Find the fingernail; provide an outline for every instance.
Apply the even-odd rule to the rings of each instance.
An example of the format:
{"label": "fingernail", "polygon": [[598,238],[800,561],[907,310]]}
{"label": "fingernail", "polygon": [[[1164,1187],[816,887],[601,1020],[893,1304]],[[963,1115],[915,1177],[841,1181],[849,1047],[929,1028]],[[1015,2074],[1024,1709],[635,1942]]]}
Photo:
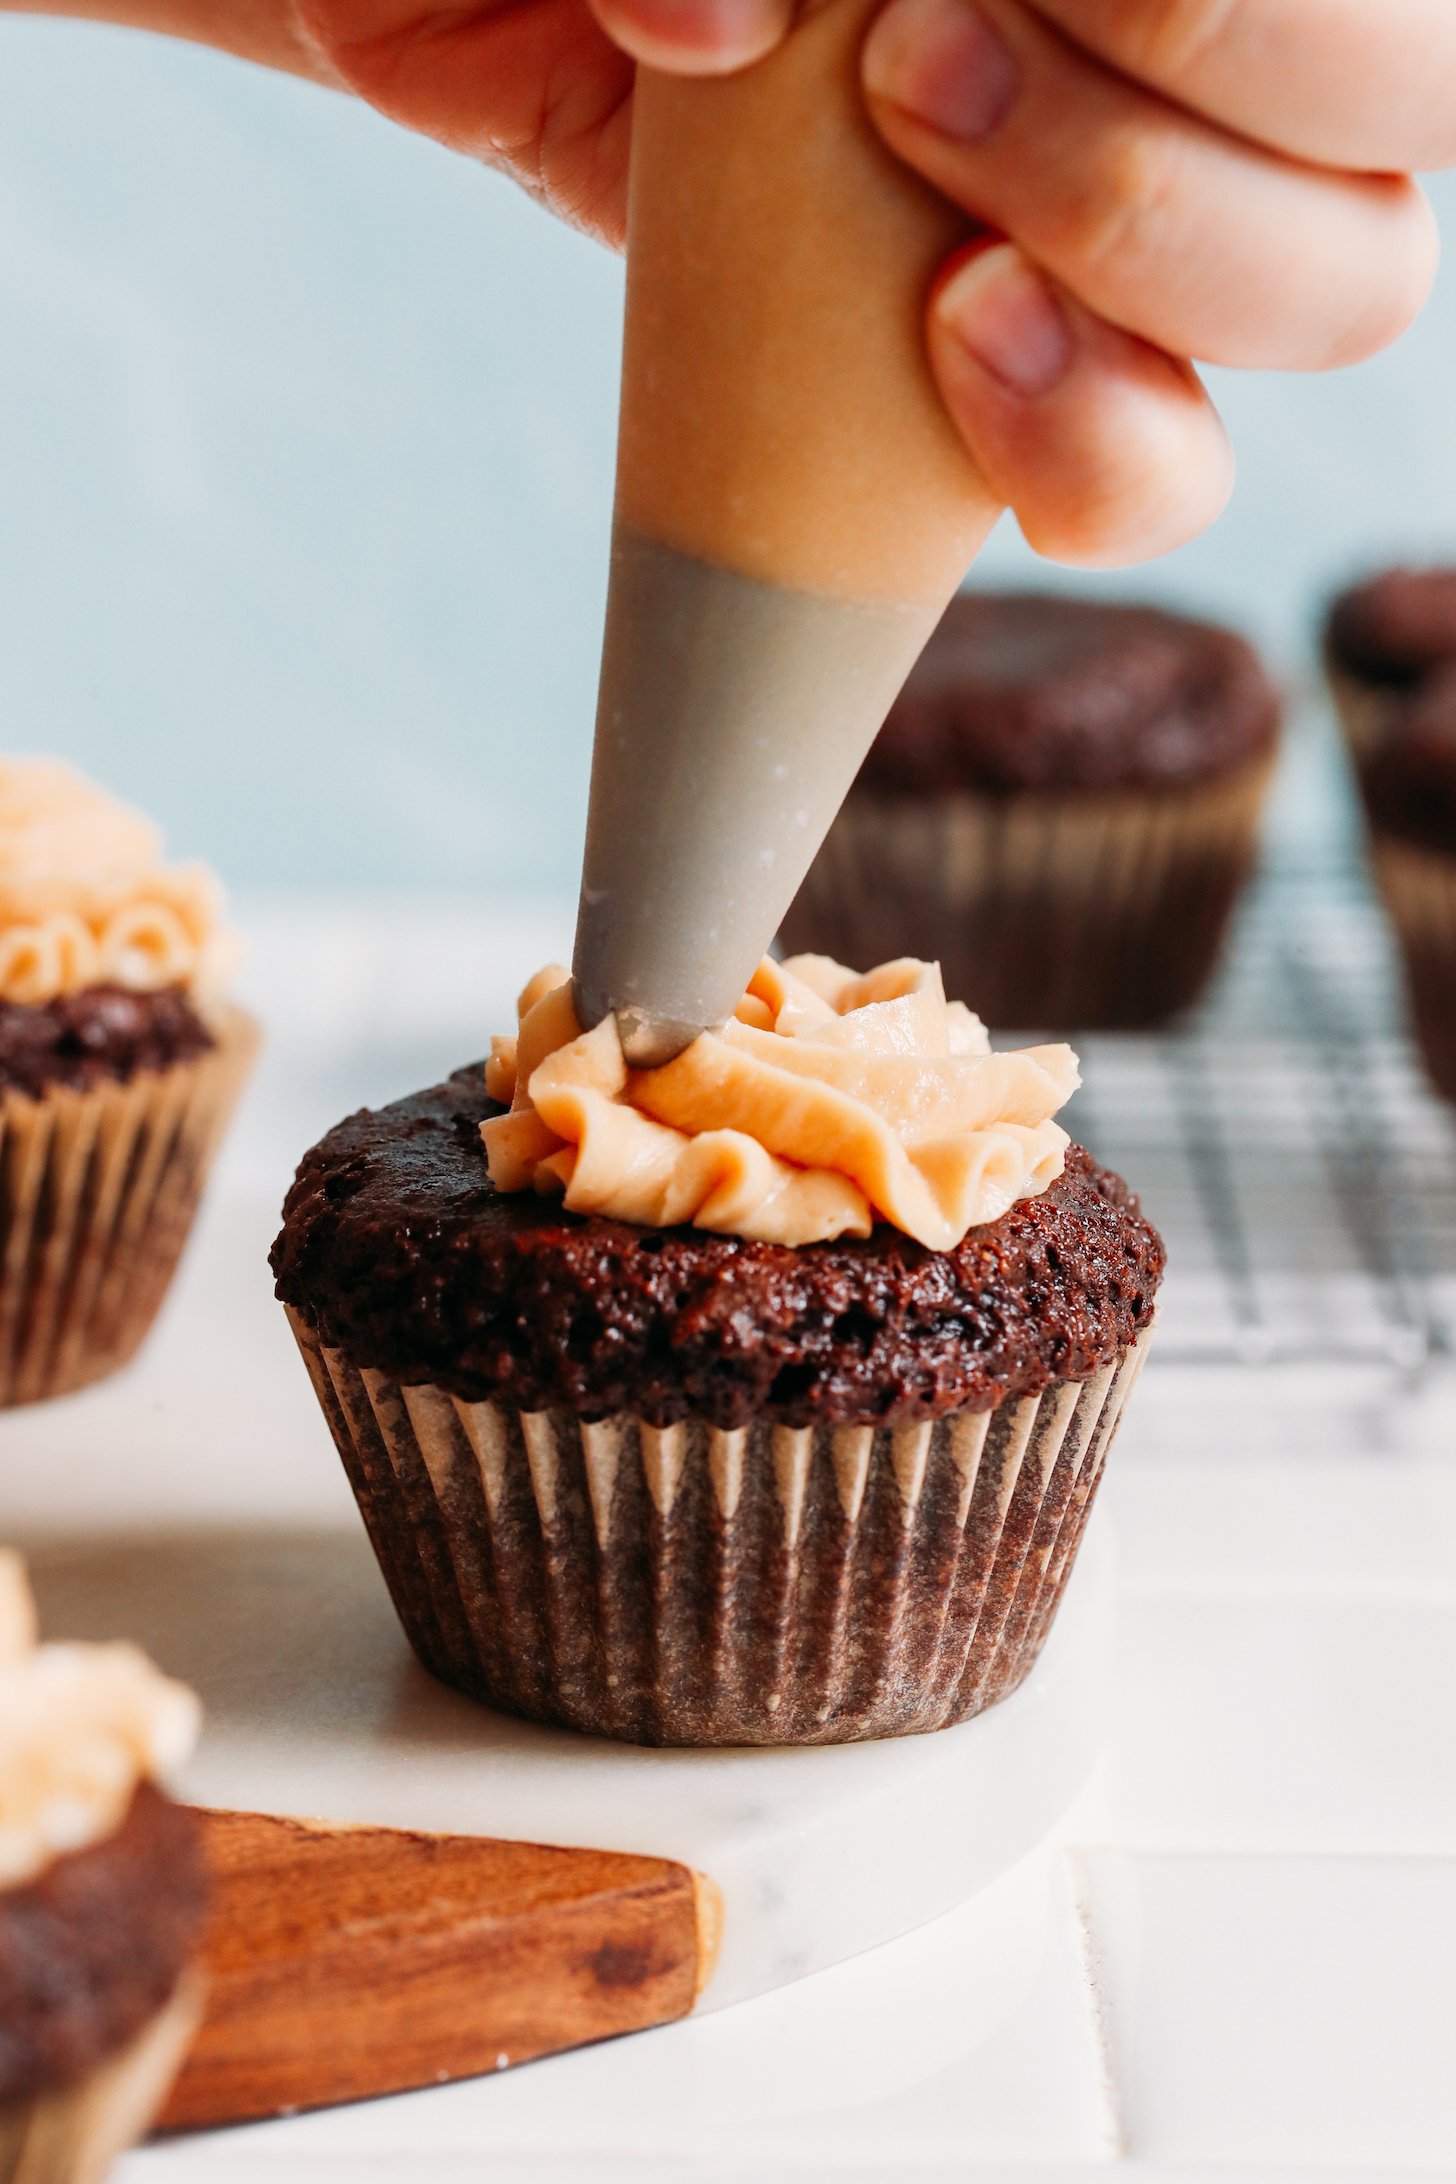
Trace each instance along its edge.
{"label": "fingernail", "polygon": [[875,21],[866,42],[861,65],[867,91],[905,110],[926,125],[957,141],[974,142],[990,134],[1004,118],[1018,90],[1019,72],[1015,58],[988,17],[970,0],[892,0]]}
{"label": "fingernail", "polygon": [[783,36],[792,13],[792,0],[605,0],[597,11],[611,36],[636,58],[677,73],[717,73],[746,64],[768,52]]}
{"label": "fingernail", "polygon": [[1005,243],[979,253],[954,273],[934,299],[933,309],[940,322],[990,375],[1019,396],[1039,396],[1050,392],[1066,374],[1075,353],[1072,332],[1062,305],[1042,276],[1013,244]]}

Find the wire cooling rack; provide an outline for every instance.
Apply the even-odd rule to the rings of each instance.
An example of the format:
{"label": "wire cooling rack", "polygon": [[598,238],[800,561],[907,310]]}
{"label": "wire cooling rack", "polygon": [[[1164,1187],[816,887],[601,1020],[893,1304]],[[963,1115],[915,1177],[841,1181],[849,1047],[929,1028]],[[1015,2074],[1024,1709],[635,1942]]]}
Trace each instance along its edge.
{"label": "wire cooling rack", "polygon": [[1157,1360],[1166,1363],[1378,1363],[1413,1369],[1456,1352],[1456,1114],[1430,1090],[1403,1020],[1399,959],[1358,854],[1331,844],[1315,858],[1280,855],[1278,849],[1243,901],[1215,990],[1187,1025],[1161,1036],[1086,1036],[1079,1041],[1085,1083],[1063,1119],[1104,1161],[1129,1177],[1170,1248]]}

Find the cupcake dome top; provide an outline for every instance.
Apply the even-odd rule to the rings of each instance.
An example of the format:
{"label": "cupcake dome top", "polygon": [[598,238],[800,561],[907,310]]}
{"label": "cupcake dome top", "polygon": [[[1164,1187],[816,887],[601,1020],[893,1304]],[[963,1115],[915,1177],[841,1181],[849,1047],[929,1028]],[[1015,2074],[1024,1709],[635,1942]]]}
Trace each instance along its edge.
{"label": "cupcake dome top", "polygon": [[859,774],[856,789],[879,794],[1154,789],[1209,780],[1264,755],[1276,741],[1279,699],[1253,648],[1233,631],[1147,607],[1101,603],[1049,594],[962,594],[952,601],[902,690]]}
{"label": "cupcake dome top", "polygon": [[16,1888],[43,1872],[54,1859],[100,1841],[120,1827],[139,1785],[170,1773],[185,1761],[195,1742],[200,1716],[198,1701],[188,1688],[162,1675],[139,1650],[128,1644],[37,1644],[33,1607],[20,1558],[0,1549],[0,1890]]}
{"label": "cupcake dome top", "polygon": [[165,865],[161,833],[149,820],[67,766],[44,758],[0,757],[0,1001],[35,1007],[102,985],[146,993],[181,985],[203,1000],[215,994],[237,963],[236,941],[222,929],[223,896],[214,875],[201,863]]}
{"label": "cupcake dome top", "polygon": [[500,1110],[475,1063],[434,1088],[342,1121],[302,1160],[271,1256],[279,1298],[350,1364],[404,1384],[431,1382],[469,1404],[494,1398],[532,1412],[561,1407],[590,1420],[626,1411],[662,1427],[690,1417],[729,1431],[759,1420],[795,1428],[828,1423],[922,1420],[1040,1392],[1057,1378],[1090,1379],[1151,1324],[1164,1261],[1162,1244],[1124,1184],[1072,1144],[1057,1180],[941,1254],[880,1223],[870,1236],[791,1246],[574,1214],[552,1195],[498,1192],[490,1181],[479,1124]]}
{"label": "cupcake dome top", "polygon": [[1419,569],[1400,567],[1385,571],[1335,597],[1326,622],[1326,649],[1332,665],[1363,682],[1392,689],[1412,688],[1434,665],[1456,656],[1456,570],[1442,567]]}

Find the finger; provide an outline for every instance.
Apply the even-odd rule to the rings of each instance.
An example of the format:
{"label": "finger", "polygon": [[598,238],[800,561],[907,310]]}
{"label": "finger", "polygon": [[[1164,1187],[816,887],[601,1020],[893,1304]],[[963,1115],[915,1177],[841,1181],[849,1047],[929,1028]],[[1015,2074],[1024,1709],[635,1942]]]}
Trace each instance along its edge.
{"label": "finger", "polygon": [[694,75],[726,74],[757,60],[779,43],[794,17],[794,0],[590,0],[597,18],[616,43],[637,60],[667,72]]}
{"label": "finger", "polygon": [[1028,542],[1047,558],[1092,567],[1119,566],[1167,552],[1205,529],[1225,505],[1233,480],[1233,458],[1221,423],[1192,369],[1099,320],[1043,276],[1015,245],[1005,242],[974,245],[945,271],[930,300],[927,331],[931,360],[946,406],[996,496],[1013,508]]}
{"label": "finger", "polygon": [[486,4],[470,12],[420,10],[413,0],[298,0],[304,29],[348,87],[390,118],[503,171],[559,216],[619,250],[625,241],[627,152],[634,70],[631,60],[605,36],[583,0],[536,0],[528,7]]}
{"label": "finger", "polygon": [[1036,7],[1088,51],[1169,97],[1263,143],[1318,164],[1379,172],[1432,169],[1456,163],[1456,9],[1446,0],[1272,0],[1230,6],[1230,0],[1033,0]]}
{"label": "finger", "polygon": [[864,78],[874,118],[891,148],[984,224],[1014,237],[1097,315],[1172,353],[1232,365],[1314,370],[1353,361],[1383,346],[1408,324],[1427,294],[1436,262],[1436,229],[1423,196],[1405,177],[1338,175],[1280,158],[1197,120],[1089,59],[1014,0],[891,0],[865,41]]}

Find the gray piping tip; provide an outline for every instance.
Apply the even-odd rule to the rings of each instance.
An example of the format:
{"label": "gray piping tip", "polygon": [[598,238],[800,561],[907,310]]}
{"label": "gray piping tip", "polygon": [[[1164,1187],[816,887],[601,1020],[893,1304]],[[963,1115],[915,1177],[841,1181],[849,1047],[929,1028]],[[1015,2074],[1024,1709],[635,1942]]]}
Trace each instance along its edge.
{"label": "gray piping tip", "polygon": [[579,980],[573,979],[573,1001],[578,1021],[588,1030],[610,1013],[615,1013],[618,1034],[625,1059],[634,1068],[654,1068],[663,1065],[685,1050],[704,1029],[718,1029],[722,1026],[701,1026],[668,1017],[658,1016],[631,1004],[613,1009],[610,1001],[599,1001],[587,992]]}
{"label": "gray piping tip", "polygon": [[619,524],[615,530],[583,876],[573,964],[578,1019],[588,1029],[614,1011],[628,1062],[640,1068],[658,1067],[732,1014],[792,900],[892,700],[937,616],[935,605],[875,604],[797,591],[709,564]]}

